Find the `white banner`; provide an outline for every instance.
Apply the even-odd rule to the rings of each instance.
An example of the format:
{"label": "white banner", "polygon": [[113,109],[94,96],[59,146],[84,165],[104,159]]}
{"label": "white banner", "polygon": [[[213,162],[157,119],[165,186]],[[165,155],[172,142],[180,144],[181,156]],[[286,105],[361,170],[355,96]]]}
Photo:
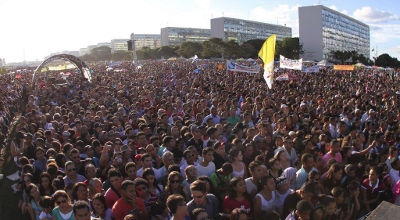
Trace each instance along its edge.
{"label": "white banner", "polygon": [[314,73],[319,72],[321,66],[315,65],[316,66],[307,67],[302,70],[302,72],[307,73]]}
{"label": "white banner", "polygon": [[302,70],[302,59],[296,60],[289,59],[284,57],[285,56],[280,55],[280,68],[293,69],[298,70]]}
{"label": "white banner", "polygon": [[251,73],[259,73],[261,67],[256,64],[251,65],[253,66],[248,66],[242,65],[231,60],[228,60],[227,63],[227,70],[230,71],[240,72]]}

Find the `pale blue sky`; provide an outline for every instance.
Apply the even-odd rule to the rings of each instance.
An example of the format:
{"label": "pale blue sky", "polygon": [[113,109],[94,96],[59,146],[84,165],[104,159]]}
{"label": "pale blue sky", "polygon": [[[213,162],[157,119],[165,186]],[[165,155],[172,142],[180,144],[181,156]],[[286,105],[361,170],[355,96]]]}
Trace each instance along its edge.
{"label": "pale blue sky", "polygon": [[78,50],[83,47],[102,42],[108,42],[112,39],[123,38],[128,38],[132,32],[139,33],[159,33],[161,27],[170,26],[210,28],[210,18],[225,16],[291,26],[294,36],[298,36],[298,6],[322,4],[356,18],[370,25],[371,33],[371,48],[377,48],[378,53],[388,53],[400,59],[400,5],[398,1],[392,0],[382,0],[378,1],[366,0],[322,0],[318,1],[314,0],[299,1],[293,0],[253,0],[249,1],[239,0],[115,0],[111,1],[95,0],[71,0],[67,1],[55,0],[0,0],[0,18],[1,24],[0,45],[0,58],[5,58],[7,62],[27,60],[40,60],[51,53],[66,50]]}

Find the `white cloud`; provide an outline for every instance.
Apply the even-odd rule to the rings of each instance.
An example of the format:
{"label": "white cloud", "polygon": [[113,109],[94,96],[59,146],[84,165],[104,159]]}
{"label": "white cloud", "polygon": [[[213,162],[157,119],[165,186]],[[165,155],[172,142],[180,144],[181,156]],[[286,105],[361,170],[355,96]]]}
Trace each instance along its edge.
{"label": "white cloud", "polygon": [[329,6],[330,9],[340,12],[343,14],[348,15],[348,11],[346,10],[340,10],[336,5],[333,5]]}
{"label": "white cloud", "polygon": [[276,7],[271,9],[260,6],[257,7],[252,9],[250,13],[250,19],[253,20],[268,23],[274,24],[285,25],[292,28],[292,36],[297,37],[299,33],[298,28],[298,18],[297,14],[299,5],[291,6],[290,6],[286,4],[281,4],[283,5],[279,5]]}
{"label": "white cloud", "polygon": [[355,10],[353,14],[355,18],[368,23],[382,23],[395,20],[400,20],[400,16],[397,15],[386,11],[373,9],[369,6],[365,6],[360,9]]}
{"label": "white cloud", "polygon": [[205,9],[209,9],[211,5],[211,0],[194,0],[195,5],[200,7],[201,8]]}

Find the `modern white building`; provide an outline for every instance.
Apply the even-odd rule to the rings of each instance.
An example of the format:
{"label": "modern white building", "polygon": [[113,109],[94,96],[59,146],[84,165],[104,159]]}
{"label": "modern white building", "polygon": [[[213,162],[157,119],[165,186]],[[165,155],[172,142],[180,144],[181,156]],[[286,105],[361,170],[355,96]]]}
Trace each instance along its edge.
{"label": "modern white building", "polygon": [[298,11],[299,17],[299,39],[303,47],[304,54],[302,56],[303,59],[311,61],[329,60],[333,60],[332,55],[332,51],[356,51],[368,58],[370,57],[370,31],[369,26],[353,18],[321,5],[312,6],[299,7]]}
{"label": "modern white building", "polygon": [[285,38],[292,38],[292,28],[284,26],[265,23],[254,21],[240,19],[225,17],[220,17],[218,18],[211,19],[211,37],[216,38],[220,38],[224,40],[234,40],[240,44],[245,42],[249,40],[258,39],[266,39],[273,34],[277,34],[277,40],[282,40]]}
{"label": "modern white building", "polygon": [[128,51],[128,43],[129,39],[114,39],[112,40],[111,41],[111,52],[120,51]]}
{"label": "modern white building", "polygon": [[197,42],[201,43],[209,39],[210,37],[210,29],[191,28],[171,27],[164,27],[166,28],[161,28],[161,45],[164,46],[177,46],[184,42]]}
{"label": "modern white building", "polygon": [[143,47],[147,47],[151,49],[155,49],[156,48],[161,47],[161,38],[159,34],[136,34],[132,33],[131,35],[131,39],[135,44],[135,49],[138,50],[142,49]]}

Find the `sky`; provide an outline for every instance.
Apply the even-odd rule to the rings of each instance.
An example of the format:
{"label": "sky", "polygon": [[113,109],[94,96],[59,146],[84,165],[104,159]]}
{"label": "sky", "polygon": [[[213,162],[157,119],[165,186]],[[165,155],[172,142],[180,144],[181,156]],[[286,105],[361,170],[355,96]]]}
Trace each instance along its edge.
{"label": "sky", "polygon": [[293,37],[298,37],[298,7],[321,4],[348,15],[370,25],[371,48],[376,50],[370,55],[374,57],[377,50],[378,54],[387,53],[400,59],[400,3],[396,0],[306,0],[302,1],[294,0],[253,0],[249,1],[239,0],[108,0],[71,0],[67,1],[55,0],[0,0],[0,58],[5,58],[7,63],[13,62],[42,60],[51,53],[67,50],[78,50],[85,47],[102,42],[109,42],[113,39],[128,39],[131,33],[144,34],[160,34],[160,28],[168,26],[187,27],[210,28],[210,19],[224,16],[290,26],[292,30]]}

